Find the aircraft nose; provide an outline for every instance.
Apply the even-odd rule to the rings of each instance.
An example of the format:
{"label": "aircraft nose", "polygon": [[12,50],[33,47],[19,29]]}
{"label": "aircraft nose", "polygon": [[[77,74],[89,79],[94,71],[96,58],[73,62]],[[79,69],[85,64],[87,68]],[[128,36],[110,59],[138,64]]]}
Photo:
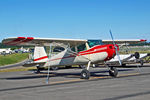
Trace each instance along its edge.
{"label": "aircraft nose", "polygon": [[113,44],[113,51],[115,54],[116,56],[116,50],[119,51],[119,47],[116,43],[114,46]]}
{"label": "aircraft nose", "polygon": [[117,51],[119,51],[119,47],[116,43],[115,46],[117,47]]}
{"label": "aircraft nose", "polygon": [[106,61],[112,59],[114,57],[115,57],[116,54],[114,45],[112,44],[113,45],[109,44],[108,46],[108,50],[107,48],[108,52],[107,50],[108,55],[106,59],[104,60]]}

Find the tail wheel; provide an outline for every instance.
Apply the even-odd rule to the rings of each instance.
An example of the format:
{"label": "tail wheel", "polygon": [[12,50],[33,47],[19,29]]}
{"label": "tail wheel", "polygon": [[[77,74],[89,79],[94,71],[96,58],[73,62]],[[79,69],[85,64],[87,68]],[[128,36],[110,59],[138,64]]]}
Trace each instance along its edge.
{"label": "tail wheel", "polygon": [[109,75],[113,77],[117,77],[118,73],[118,71],[115,67],[111,67],[109,71]]}
{"label": "tail wheel", "polygon": [[82,69],[81,75],[81,79],[89,79],[90,77],[90,72],[88,70],[84,69],[83,71]]}
{"label": "tail wheel", "polygon": [[40,72],[40,68],[38,66],[37,69],[34,73],[39,74]]}

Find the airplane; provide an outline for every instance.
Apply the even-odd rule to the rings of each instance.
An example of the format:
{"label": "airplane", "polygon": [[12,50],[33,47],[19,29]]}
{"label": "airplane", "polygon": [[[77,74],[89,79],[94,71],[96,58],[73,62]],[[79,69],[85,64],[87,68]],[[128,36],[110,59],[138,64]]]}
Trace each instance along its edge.
{"label": "airplane", "polygon": [[[150,56],[150,54],[149,53],[141,54],[138,52],[133,53],[135,54],[122,54],[118,55],[120,56],[121,63],[122,61],[122,66],[125,66],[126,64],[139,63],[140,63],[142,67],[144,62],[143,59],[145,58],[149,56]],[[119,45],[120,50],[122,48],[120,47],[126,46],[127,49],[129,49],[128,45],[134,44],[143,43],[147,41],[146,39],[118,39],[113,41],[118,44],[116,45]],[[115,57],[108,61],[106,63],[110,65],[118,65],[119,63],[118,57],[116,55]],[[112,43],[112,40],[102,40],[103,43],[106,44]]]}
{"label": "airplane", "polygon": [[[14,37],[10,38],[4,39],[3,38],[2,43],[6,45],[29,46],[35,46],[34,53],[34,61],[26,65],[36,65],[37,67],[37,73],[41,67],[48,67],[48,73],[49,75],[50,67],[64,66],[79,65],[87,65],[81,72],[81,79],[88,79],[90,78],[90,74],[89,69],[91,64],[95,64],[101,62],[105,62],[113,58],[119,50],[119,48],[117,44],[104,44],[103,45],[102,40],[98,39],[97,40],[93,39],[88,39],[90,40],[84,39],[67,39],[49,38],[42,38],[24,37]],[[109,75],[113,77],[117,77],[118,71],[115,67],[110,67],[109,70]],[[65,49],[61,51],[58,54],[52,55],[52,51],[54,48],[55,47],[62,47]],[[50,47],[49,56],[47,54],[44,48],[44,46],[48,46]]]}
{"label": "airplane", "polygon": [[[115,43],[120,46],[127,46],[131,44],[143,43],[147,41],[146,39],[117,39],[113,41],[115,42]],[[112,40],[104,40],[106,39],[102,40],[102,41],[104,44],[108,44],[112,43]]]}
{"label": "airplane", "polygon": [[19,49],[18,48],[19,52],[25,53],[29,53],[29,48],[26,49],[22,47]]}
{"label": "airplane", "polygon": [[5,48],[7,49],[2,48],[4,49],[0,49],[0,54],[12,54],[14,52],[9,48]]}
{"label": "airplane", "polygon": [[[37,69],[37,73],[40,72],[40,68],[48,67],[48,73],[49,75],[50,68],[54,67],[63,66],[67,66],[78,65],[82,66],[83,65],[87,65],[81,72],[81,78],[84,79],[89,79],[90,77],[90,73],[89,69],[91,64],[104,63],[110,60],[116,56],[117,55],[118,56],[119,46],[115,44],[116,40],[108,40],[106,41],[98,39],[97,40],[93,39],[69,39],[49,38],[44,38],[24,37],[13,37],[11,38],[3,39],[2,43],[6,45],[29,46],[35,46],[33,58],[33,60],[32,62],[28,62],[23,66],[31,66],[36,65]],[[113,77],[117,77],[118,73],[118,70],[113,66],[108,66],[106,63],[106,67],[110,68],[109,69],[109,75]],[[50,48],[49,53],[49,55],[47,55],[46,50],[45,52],[44,46],[48,46]],[[131,42],[144,41],[146,40],[137,40],[135,41],[131,40],[127,42]],[[53,50],[55,49],[56,51],[60,51],[56,54],[53,54]],[[107,42],[108,44],[103,44],[103,42]],[[118,61],[120,61],[120,58],[118,57]],[[110,45],[108,42],[111,42]],[[121,62],[119,62],[120,64],[121,66]],[[58,48],[59,46],[59,50]]]}

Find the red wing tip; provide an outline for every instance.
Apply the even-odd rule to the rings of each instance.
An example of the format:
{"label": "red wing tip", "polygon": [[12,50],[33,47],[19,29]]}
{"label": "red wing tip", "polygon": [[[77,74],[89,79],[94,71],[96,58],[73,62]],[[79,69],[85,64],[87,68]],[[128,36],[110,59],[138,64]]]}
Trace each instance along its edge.
{"label": "red wing tip", "polygon": [[27,39],[31,39],[31,40],[35,38],[31,37],[27,37]]}
{"label": "red wing tip", "polygon": [[35,39],[32,37],[18,37],[16,38],[23,39]]}
{"label": "red wing tip", "polygon": [[17,37],[20,39],[25,39],[25,37]]}
{"label": "red wing tip", "polygon": [[140,40],[141,42],[148,41],[146,39],[142,39]]}

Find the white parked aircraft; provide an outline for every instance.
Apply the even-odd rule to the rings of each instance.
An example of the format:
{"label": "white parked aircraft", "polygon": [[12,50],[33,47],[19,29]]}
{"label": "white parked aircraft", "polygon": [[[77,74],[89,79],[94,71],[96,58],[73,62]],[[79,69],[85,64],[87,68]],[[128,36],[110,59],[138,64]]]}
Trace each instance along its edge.
{"label": "white parked aircraft", "polygon": [[[135,54],[120,54],[120,59],[122,63],[122,65],[130,64],[133,63],[137,63],[137,62],[141,63],[142,66],[143,64],[143,59],[147,57],[148,56],[150,56],[150,54],[145,53],[147,54],[140,54],[137,52],[133,53]],[[142,39],[117,39],[119,40],[114,40],[115,42],[116,43],[120,46],[118,47],[126,46],[128,48],[127,46],[131,44],[134,44],[146,42],[148,40]],[[119,64],[119,61],[117,56],[115,56],[115,57],[105,63],[112,65],[117,64]],[[112,43],[112,40],[102,40],[103,43],[106,44]]]}
{"label": "white parked aircraft", "polygon": [[[144,39],[118,39],[113,41],[115,42],[115,43],[120,46],[124,46],[125,45],[126,46],[131,44],[135,44],[140,43],[148,41]],[[112,43],[112,40],[103,40],[101,41],[105,44],[109,44]]]}
{"label": "white parked aircraft", "polygon": [[0,54],[11,54],[12,52],[13,51],[9,48],[5,49],[0,49]]}
{"label": "white parked aircraft", "polygon": [[18,50],[20,50],[20,52],[24,53],[28,53],[29,52],[29,48],[26,49],[22,47]]}

